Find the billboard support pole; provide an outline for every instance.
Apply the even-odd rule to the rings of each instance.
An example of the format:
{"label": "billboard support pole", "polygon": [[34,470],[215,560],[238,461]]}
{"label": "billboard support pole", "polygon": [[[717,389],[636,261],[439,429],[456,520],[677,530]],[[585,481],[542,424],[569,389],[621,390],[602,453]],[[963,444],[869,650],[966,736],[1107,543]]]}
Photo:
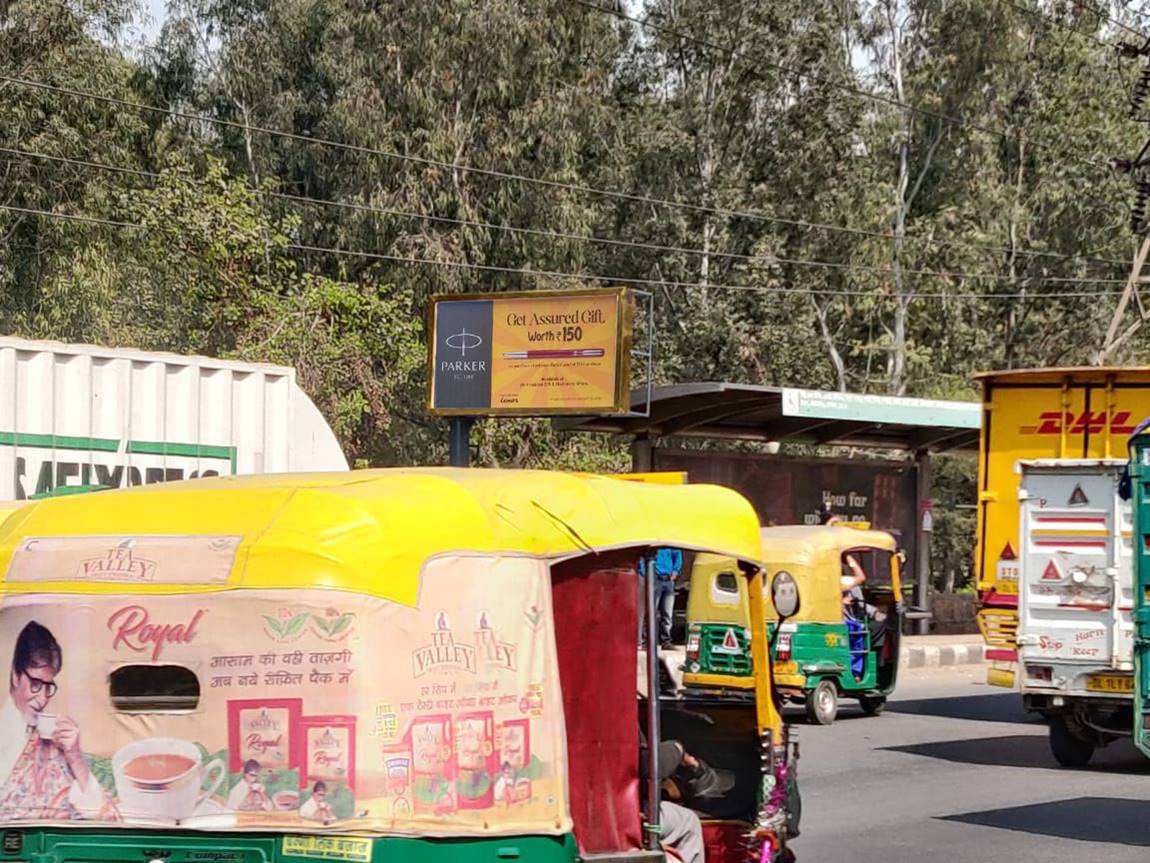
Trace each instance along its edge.
{"label": "billboard support pole", "polygon": [[474,421],[474,417],[452,417],[450,421],[449,440],[449,465],[453,467],[470,467],[470,432]]}

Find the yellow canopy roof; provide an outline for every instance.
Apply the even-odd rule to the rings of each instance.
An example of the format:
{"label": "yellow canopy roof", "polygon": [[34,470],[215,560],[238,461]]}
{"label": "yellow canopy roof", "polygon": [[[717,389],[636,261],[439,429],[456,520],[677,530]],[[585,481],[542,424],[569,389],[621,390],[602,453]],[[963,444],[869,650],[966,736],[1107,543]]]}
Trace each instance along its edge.
{"label": "yellow canopy roof", "polygon": [[[673,486],[621,481],[605,477],[537,471],[419,468],[320,474],[273,475],[204,479],[47,499],[26,505],[0,525],[0,592],[167,593],[243,588],[262,589],[330,588],[366,593],[414,605],[422,566],[432,556],[452,552],[506,553],[558,558],[618,547],[664,545],[706,550],[756,562],[761,556],[757,518],[749,502],[732,490],[708,485]],[[114,584],[67,580],[29,583],[9,581],[9,564],[15,551],[27,537],[80,537],[120,537],[229,536],[239,539],[234,562],[225,584]]]}
{"label": "yellow canopy roof", "polygon": [[810,563],[826,552],[838,555],[851,548],[868,547],[894,551],[897,545],[893,536],[885,531],[855,529],[850,527],[793,525],[763,528],[761,534],[763,560],[771,562]]}
{"label": "yellow canopy roof", "polygon": [[[789,571],[799,584],[801,600],[800,612],[792,619],[796,622],[808,621],[837,622],[842,619],[841,588],[841,555],[850,549],[875,548],[892,552],[898,549],[894,537],[887,532],[838,526],[782,526],[762,529],[762,552],[768,579],[781,569]],[[765,603],[765,614],[769,620],[777,618],[769,603]]]}

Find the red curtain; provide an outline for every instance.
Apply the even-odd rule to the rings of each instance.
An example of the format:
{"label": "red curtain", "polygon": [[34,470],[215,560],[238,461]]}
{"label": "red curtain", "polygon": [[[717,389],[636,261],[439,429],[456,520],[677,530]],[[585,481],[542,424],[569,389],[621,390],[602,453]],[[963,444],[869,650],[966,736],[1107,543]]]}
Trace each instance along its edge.
{"label": "red curtain", "polygon": [[585,854],[640,849],[642,820],[639,792],[639,746],[637,700],[638,554],[588,555],[553,567],[553,601],[559,668],[566,722],[571,807],[577,842]]}

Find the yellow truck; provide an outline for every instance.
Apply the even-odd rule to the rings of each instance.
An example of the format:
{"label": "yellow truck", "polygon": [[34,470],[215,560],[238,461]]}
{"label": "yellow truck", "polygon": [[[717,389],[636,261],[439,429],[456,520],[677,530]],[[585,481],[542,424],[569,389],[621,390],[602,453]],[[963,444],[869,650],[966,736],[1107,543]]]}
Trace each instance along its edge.
{"label": "yellow truck", "polygon": [[[1020,462],[1038,459],[1063,459],[1068,460],[1125,458],[1127,439],[1139,422],[1150,415],[1150,367],[1106,368],[1087,367],[987,372],[978,376],[982,386],[983,415],[980,442],[977,544],[975,563],[980,604],[978,619],[991,664],[987,682],[1013,688],[1017,655],[1020,540]],[[1054,502],[1054,506],[1075,505],[1071,500]]]}

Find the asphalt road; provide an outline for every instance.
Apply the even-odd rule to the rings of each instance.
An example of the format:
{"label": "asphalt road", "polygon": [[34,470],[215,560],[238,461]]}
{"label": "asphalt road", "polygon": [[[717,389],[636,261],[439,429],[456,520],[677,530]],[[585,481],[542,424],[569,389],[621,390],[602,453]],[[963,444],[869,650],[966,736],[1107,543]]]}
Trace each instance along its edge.
{"label": "asphalt road", "polygon": [[799,713],[793,716],[801,741],[800,780],[804,804],[801,836],[792,845],[800,862],[899,863],[903,861],[1008,861],[1012,863],[1089,861],[1145,863],[1150,847],[1150,764],[1126,740],[1099,751],[1087,771],[1059,769],[1049,752],[1045,725],[1022,713],[1019,695],[982,684],[982,671],[958,668],[906,673],[884,716],[865,718],[851,701],[844,703],[833,727],[807,726]]}

